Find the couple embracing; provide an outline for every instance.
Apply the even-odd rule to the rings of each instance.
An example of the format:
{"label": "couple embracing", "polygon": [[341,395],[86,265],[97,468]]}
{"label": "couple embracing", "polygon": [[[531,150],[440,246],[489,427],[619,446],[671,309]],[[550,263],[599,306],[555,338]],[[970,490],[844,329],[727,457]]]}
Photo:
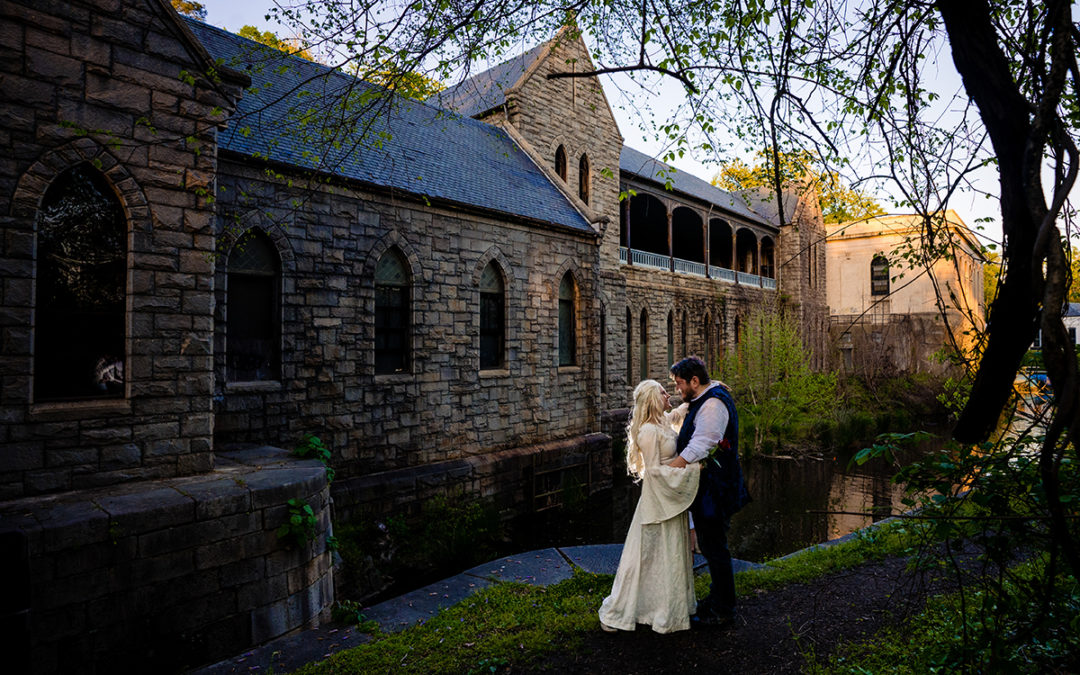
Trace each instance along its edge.
{"label": "couple embracing", "polygon": [[[643,488],[626,539],[611,594],[604,600],[598,614],[604,631],[634,630],[639,622],[650,625],[655,632],[665,633],[688,629],[693,625],[726,627],[735,618],[735,588],[727,535],[731,515],[750,500],[738,461],[738,420],[734,402],[725,384],[711,380],[703,361],[691,356],[672,365],[671,376],[684,404],[669,412],[668,392],[657,380],[645,380],[636,386],[627,432],[627,470],[640,479]],[[695,600],[690,526],[694,526],[699,547],[706,560],[712,579],[709,595],[700,602]]]}

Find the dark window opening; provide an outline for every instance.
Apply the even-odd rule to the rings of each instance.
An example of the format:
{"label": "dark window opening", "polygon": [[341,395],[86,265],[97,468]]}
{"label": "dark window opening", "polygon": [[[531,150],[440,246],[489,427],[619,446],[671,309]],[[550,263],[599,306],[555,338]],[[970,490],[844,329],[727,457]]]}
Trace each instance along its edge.
{"label": "dark window opening", "polygon": [[669,369],[674,363],[674,321],[673,312],[669,312],[667,322],[667,362]]}
{"label": "dark window opening", "polygon": [[589,161],[586,154],[582,154],[579,161],[579,196],[584,203],[588,204],[590,199],[590,191],[591,181]]}
{"label": "dark window opening", "polygon": [[888,265],[887,259],[884,256],[878,255],[873,258],[871,265],[871,295],[878,296],[888,295],[890,290],[889,285],[890,285]]}
{"label": "dark window opening", "polygon": [[601,392],[605,394],[608,390],[607,375],[607,349],[606,326],[606,308],[601,304],[600,321],[599,329],[600,331],[600,378]]}
{"label": "dark window opening", "polygon": [[405,372],[409,366],[409,327],[409,295],[410,285],[408,269],[405,260],[397,250],[390,250],[385,253],[377,264],[375,274],[375,373],[382,374]]}
{"label": "dark window opening", "polygon": [[626,347],[626,379],[628,387],[633,385],[632,332],[632,325],[633,319],[630,307],[626,308],[626,337],[625,341]]}
{"label": "dark window opening", "polygon": [[555,170],[559,177],[565,182],[567,179],[567,158],[565,150],[563,146],[559,145],[555,153]]}
{"label": "dark window opening", "polygon": [[757,274],[757,240],[753,232],[747,229],[739,229],[736,234],[736,255],[738,267],[736,271],[752,274]]}
{"label": "dark window opening", "polygon": [[688,345],[688,319],[686,311],[682,312],[681,327],[681,342],[682,352],[679,358],[684,358],[689,356]]}
{"label": "dark window opening", "polygon": [[498,368],[504,364],[505,325],[505,296],[502,276],[494,262],[490,262],[483,271],[480,283],[480,368]]}
{"label": "dark window opening", "polygon": [[640,364],[640,379],[644,380],[648,378],[648,346],[647,313],[643,308],[640,317],[639,329],[640,339],[640,352],[639,356]]}
{"label": "dark window opening", "polygon": [[631,248],[640,251],[644,251],[666,256],[669,254],[668,245],[668,235],[667,212],[665,205],[658,199],[646,194],[639,194],[630,198],[628,209],[630,241]]}
{"label": "dark window opening", "polygon": [[761,243],[761,261],[760,272],[761,276],[775,279],[775,246],[773,240],[768,237],[764,237]]}
{"label": "dark window opening", "polygon": [[126,222],[122,206],[110,185],[100,172],[86,164],[80,164],[60,174],[45,192],[37,222],[34,348],[34,398],[38,401],[53,401],[124,396],[126,348],[125,313],[127,262]]}
{"label": "dark window opening", "polygon": [[704,225],[702,219],[694,210],[680,206],[673,211],[672,220],[672,237],[673,257],[692,262],[705,263],[704,243],[705,239]]}
{"label": "dark window opening", "polygon": [[569,271],[564,276],[561,282],[559,292],[559,366],[573,365],[576,363],[576,323],[575,309],[576,295],[574,281]]}
{"label": "dark window opening", "polygon": [[725,221],[715,219],[710,221],[709,235],[710,241],[709,253],[711,266],[734,270],[733,253],[732,228]]}
{"label": "dark window opening", "polygon": [[227,265],[226,336],[226,358],[227,380],[237,382],[275,380],[280,378],[280,269],[277,249],[265,234],[257,230],[251,230],[239,239],[230,253]]}

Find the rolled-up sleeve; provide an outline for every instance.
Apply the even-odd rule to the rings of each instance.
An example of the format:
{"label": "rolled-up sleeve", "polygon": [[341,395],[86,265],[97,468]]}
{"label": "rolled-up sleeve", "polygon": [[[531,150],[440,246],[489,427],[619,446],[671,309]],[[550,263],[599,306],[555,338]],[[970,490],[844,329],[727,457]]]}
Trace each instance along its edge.
{"label": "rolled-up sleeve", "polygon": [[687,446],[679,455],[689,463],[698,462],[707,457],[709,453],[723,438],[728,422],[728,412],[726,407],[719,399],[711,398],[702,404],[694,420],[694,432]]}

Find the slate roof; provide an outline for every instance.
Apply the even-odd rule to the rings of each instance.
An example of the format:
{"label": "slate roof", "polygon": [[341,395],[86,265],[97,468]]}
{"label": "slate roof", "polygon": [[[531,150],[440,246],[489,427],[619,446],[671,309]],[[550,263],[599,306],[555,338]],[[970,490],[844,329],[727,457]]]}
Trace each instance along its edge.
{"label": "slate roof", "polygon": [[676,170],[672,167],[628,146],[623,146],[620,157],[620,169],[641,178],[664,184],[669,177],[672,182],[672,189],[704,201],[754,222],[778,227],[778,221],[775,217],[769,218],[752,210],[748,205],[759,202],[751,196],[727,192],[689,173]]}
{"label": "slate roof", "polygon": [[513,87],[527,70],[543,55],[545,49],[550,49],[551,41],[541,44],[528,51],[458,83],[428,98],[426,103],[454,111],[464,116],[473,117],[505,103],[506,91]]}
{"label": "slate roof", "polygon": [[[251,75],[252,83],[219,139],[220,149],[309,169],[316,169],[382,187],[400,189],[426,197],[469,205],[594,233],[587,221],[503,130],[417,101],[396,97],[374,96],[376,106],[364,99],[383,90],[328,67],[291,56],[190,18],[187,25],[212,56],[231,67]],[[369,130],[334,135],[344,108],[344,101],[361,102],[366,110],[347,123],[348,128]]]}

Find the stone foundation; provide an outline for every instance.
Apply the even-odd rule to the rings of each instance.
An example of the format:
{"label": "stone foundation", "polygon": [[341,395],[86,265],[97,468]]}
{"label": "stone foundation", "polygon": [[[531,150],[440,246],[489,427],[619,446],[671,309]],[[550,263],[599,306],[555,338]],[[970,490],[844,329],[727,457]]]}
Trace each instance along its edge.
{"label": "stone foundation", "polygon": [[[5,583],[29,589],[28,628],[19,647],[25,651],[10,657],[36,673],[170,672],[218,659],[299,628],[316,625],[333,600],[331,557],[325,545],[330,521],[329,494],[324,467],[316,461],[295,461],[280,449],[265,447],[218,457],[218,469],[208,474],[5,502],[0,509],[6,560],[29,560]],[[289,517],[287,502],[291,497],[311,505],[319,521],[314,541],[302,547],[290,547],[274,533]]]}

